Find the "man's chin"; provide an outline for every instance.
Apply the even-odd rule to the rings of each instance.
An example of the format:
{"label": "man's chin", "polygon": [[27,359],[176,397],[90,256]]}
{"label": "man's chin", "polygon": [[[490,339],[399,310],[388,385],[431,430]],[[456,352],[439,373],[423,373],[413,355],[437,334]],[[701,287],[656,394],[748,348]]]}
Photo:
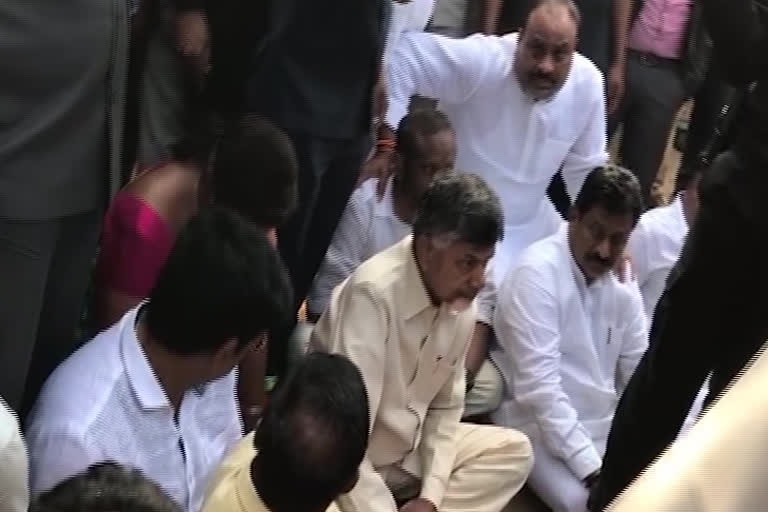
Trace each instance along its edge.
{"label": "man's chin", "polygon": [[469,299],[465,297],[459,297],[447,303],[446,306],[450,312],[454,314],[458,314],[466,311],[472,306],[473,299]]}

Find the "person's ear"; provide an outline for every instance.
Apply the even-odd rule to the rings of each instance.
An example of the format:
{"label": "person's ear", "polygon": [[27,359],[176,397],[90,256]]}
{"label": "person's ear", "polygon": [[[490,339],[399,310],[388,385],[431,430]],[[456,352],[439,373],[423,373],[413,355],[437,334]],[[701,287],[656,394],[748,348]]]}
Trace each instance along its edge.
{"label": "person's ear", "polygon": [[232,362],[237,360],[239,353],[241,353],[243,349],[239,349],[239,343],[237,339],[231,338],[224,343],[213,355],[213,365],[217,368],[226,368],[232,365]]}

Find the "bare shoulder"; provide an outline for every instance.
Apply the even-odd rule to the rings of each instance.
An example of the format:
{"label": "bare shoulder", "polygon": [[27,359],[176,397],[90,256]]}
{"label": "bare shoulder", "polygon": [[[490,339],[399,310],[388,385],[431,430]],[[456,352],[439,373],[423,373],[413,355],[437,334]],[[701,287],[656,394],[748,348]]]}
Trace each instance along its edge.
{"label": "bare shoulder", "polygon": [[125,187],[125,191],[140,198],[148,204],[173,226],[178,229],[187,221],[197,208],[200,172],[198,168],[191,164],[172,161],[141,173]]}

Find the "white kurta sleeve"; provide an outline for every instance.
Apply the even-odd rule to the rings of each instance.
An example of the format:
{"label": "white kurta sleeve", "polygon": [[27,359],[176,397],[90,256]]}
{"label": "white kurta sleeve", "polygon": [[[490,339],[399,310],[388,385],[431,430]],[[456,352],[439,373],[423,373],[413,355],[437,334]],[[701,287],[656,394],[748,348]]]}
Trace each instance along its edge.
{"label": "white kurta sleeve", "polygon": [[[344,355],[357,365],[363,378],[369,399],[370,430],[377,415],[383,389],[389,319],[387,307],[368,286],[347,286],[335,300],[334,304],[325,312],[312,334],[310,344],[311,349],[321,349]],[[343,512],[391,512],[397,508],[384,481],[366,456],[360,467],[360,478],[356,486],[350,493],[340,496],[337,502]]]}
{"label": "white kurta sleeve", "polygon": [[607,151],[607,129],[603,81],[599,72],[595,69],[593,74],[583,86],[584,94],[584,107],[588,113],[587,121],[582,131],[566,156],[563,163],[562,173],[568,193],[572,201],[576,199],[586,177],[594,168],[605,165],[609,159],[609,155]]}
{"label": "white kurta sleeve", "polygon": [[333,290],[355,271],[360,264],[365,260],[364,248],[368,246],[368,240],[372,218],[371,209],[367,207],[362,197],[364,191],[359,188],[352,194],[340,221],[307,298],[308,312],[313,315],[319,315],[323,313],[328,305]]}
{"label": "white kurta sleeve", "polygon": [[632,281],[624,285],[629,291],[629,296],[622,317],[629,319],[622,342],[621,353],[618,361],[617,376],[617,390],[620,396],[626,388],[632,375],[648,347],[648,324],[641,295],[636,282]]}
{"label": "white kurta sleeve", "polygon": [[389,101],[386,119],[388,125],[393,128],[397,128],[402,118],[406,115],[411,97],[417,95],[453,103],[462,103],[472,96],[494,71],[498,73],[506,73],[509,58],[504,53],[507,49],[499,44],[492,43],[493,36],[477,35],[462,39],[457,39],[426,33],[410,32],[401,35],[391,53],[391,59],[386,67]]}
{"label": "white kurta sleeve", "polygon": [[495,282],[491,279],[487,279],[485,284],[477,296],[477,321],[485,324],[492,327],[493,312],[495,308],[496,298],[496,289]]}
{"label": "white kurta sleeve", "polygon": [[26,446],[15,414],[0,398],[0,460],[2,464],[0,468],[0,510],[7,512],[27,512],[29,504],[28,468],[29,464]]}
{"label": "white kurta sleeve", "polygon": [[585,478],[601,467],[602,460],[592,441],[589,433],[580,422],[577,413],[561,385],[560,362],[560,344],[561,334],[558,321],[558,299],[541,286],[542,276],[531,268],[520,268],[509,276],[502,287],[496,309],[494,325],[498,342],[504,351],[503,364],[508,366],[511,377],[512,393],[520,404],[531,411],[543,435],[543,441],[553,455],[563,460],[579,479]]}

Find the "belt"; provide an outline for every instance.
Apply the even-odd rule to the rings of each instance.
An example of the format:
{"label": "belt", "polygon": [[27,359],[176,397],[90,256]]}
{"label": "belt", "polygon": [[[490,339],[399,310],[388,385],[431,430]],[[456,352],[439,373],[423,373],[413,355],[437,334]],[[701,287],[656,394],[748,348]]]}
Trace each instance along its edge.
{"label": "belt", "polygon": [[640,61],[644,65],[651,67],[676,67],[680,64],[680,59],[675,59],[660,57],[654,54],[630,49],[628,53],[632,56]]}

